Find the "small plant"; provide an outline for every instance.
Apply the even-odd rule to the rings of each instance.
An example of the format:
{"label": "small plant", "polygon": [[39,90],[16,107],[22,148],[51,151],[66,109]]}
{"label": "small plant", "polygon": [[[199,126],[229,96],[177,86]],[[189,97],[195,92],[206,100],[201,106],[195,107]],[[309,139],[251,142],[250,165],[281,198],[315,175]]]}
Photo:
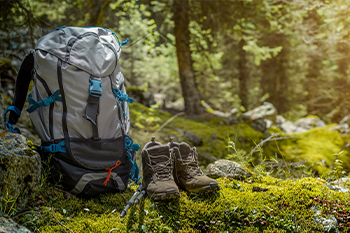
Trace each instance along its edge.
{"label": "small plant", "polygon": [[[241,149],[237,149],[236,146],[235,142],[231,141],[230,137],[228,140],[228,146],[225,147],[228,148],[228,156],[225,158],[227,159],[235,161],[242,165],[242,166],[247,167],[249,163],[249,162],[245,157],[246,153],[245,151]],[[231,150],[233,150],[233,153],[231,153]]]}
{"label": "small plant", "polygon": [[8,190],[7,188],[4,197],[2,194],[0,197],[0,211],[10,216],[14,215],[15,214],[17,210],[16,209],[16,203],[18,198],[20,194],[20,193],[15,197],[17,198],[10,197]]}

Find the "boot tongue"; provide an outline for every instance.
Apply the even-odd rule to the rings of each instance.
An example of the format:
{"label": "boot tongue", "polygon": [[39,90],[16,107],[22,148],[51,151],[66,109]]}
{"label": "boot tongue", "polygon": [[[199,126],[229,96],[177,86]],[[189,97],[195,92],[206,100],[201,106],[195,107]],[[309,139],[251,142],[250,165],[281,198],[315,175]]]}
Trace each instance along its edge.
{"label": "boot tongue", "polygon": [[170,155],[169,151],[169,147],[165,145],[166,146],[161,145],[159,146],[155,146],[148,149],[147,150],[151,158],[151,164],[154,165],[161,163],[168,162],[169,160]]}
{"label": "boot tongue", "polygon": [[182,142],[179,147],[180,153],[183,160],[193,160],[193,153],[191,153],[191,147],[186,143]]}

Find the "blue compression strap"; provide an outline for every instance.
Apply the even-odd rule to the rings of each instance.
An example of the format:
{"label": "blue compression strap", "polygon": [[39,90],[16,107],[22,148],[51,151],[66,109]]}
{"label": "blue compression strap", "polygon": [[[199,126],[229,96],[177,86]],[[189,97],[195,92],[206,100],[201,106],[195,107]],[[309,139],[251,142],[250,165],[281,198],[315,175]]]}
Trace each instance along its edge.
{"label": "blue compression strap", "polygon": [[118,100],[122,102],[123,114],[127,117],[128,117],[125,112],[124,102],[126,101],[127,102],[131,104],[133,103],[133,99],[129,97],[128,96],[127,94],[123,93],[120,89],[116,88],[114,89],[113,90],[113,91],[115,95],[115,96]]}
{"label": "blue compression strap", "polygon": [[137,144],[133,144],[132,140],[130,138],[126,137],[125,140],[125,147],[127,151],[127,155],[129,160],[132,164],[132,166],[130,176],[131,177],[128,177],[136,183],[140,178],[139,173],[139,169],[137,164],[135,160],[135,163],[132,158],[132,153],[130,152],[134,152],[136,151],[141,147]]}
{"label": "blue compression strap", "polygon": [[21,133],[20,131],[19,128],[15,127],[14,129],[12,125],[12,124],[7,121],[6,124],[6,125],[9,130],[9,132],[14,133],[22,134]]}
{"label": "blue compression strap", "polygon": [[62,28],[66,28],[68,26],[64,25],[59,27],[58,27],[54,30],[56,31],[61,29]]}
{"label": "blue compression strap", "polygon": [[28,102],[33,105],[31,106],[26,110],[27,112],[31,113],[37,109],[38,108],[42,106],[48,106],[56,101],[62,101],[62,97],[58,96],[60,95],[60,90],[55,91],[50,97],[46,98],[41,101],[37,102],[30,96],[31,94],[28,95]]}
{"label": "blue compression strap", "polygon": [[10,106],[5,110],[4,115],[6,117],[7,112],[11,111],[15,112],[18,116],[21,116],[21,112],[17,107],[13,106]]}
{"label": "blue compression strap", "polygon": [[10,122],[9,124],[9,121],[7,121],[6,115],[9,111],[13,111],[14,112],[19,116],[21,115],[21,111],[16,107],[14,106],[10,106],[5,110],[4,115],[4,122],[6,122],[6,125],[9,130],[9,132],[14,133],[16,133],[20,134],[20,132],[19,128],[15,127],[15,129]]}
{"label": "blue compression strap", "polygon": [[63,146],[65,145],[65,141],[63,141],[57,144],[52,144],[49,146],[41,146],[40,149],[45,153],[52,153],[61,152],[66,153],[66,150]]}

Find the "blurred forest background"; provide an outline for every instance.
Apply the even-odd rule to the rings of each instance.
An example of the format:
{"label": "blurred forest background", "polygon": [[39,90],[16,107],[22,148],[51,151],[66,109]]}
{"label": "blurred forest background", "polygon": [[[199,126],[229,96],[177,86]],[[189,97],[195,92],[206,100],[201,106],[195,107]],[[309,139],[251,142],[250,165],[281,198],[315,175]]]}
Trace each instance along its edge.
{"label": "blurred forest background", "polygon": [[337,122],[349,113],[350,98],[349,59],[350,43],[349,37],[350,27],[350,1],[342,0],[189,0],[1,0],[0,25],[1,50],[0,69],[3,86],[6,92],[6,80],[15,79],[17,70],[26,52],[35,46],[37,39],[62,25],[73,26],[98,26],[110,29],[116,33],[121,41],[131,38],[129,43],[122,48],[121,69],[128,82],[127,86],[135,86],[144,91],[162,95],[165,102],[173,102],[181,98],[185,100],[186,114],[191,115],[198,115],[204,112],[201,101],[206,103],[216,110],[227,112],[236,107],[241,113],[254,108],[266,101],[272,103],[280,114],[291,121],[309,114],[317,115],[326,122]]}

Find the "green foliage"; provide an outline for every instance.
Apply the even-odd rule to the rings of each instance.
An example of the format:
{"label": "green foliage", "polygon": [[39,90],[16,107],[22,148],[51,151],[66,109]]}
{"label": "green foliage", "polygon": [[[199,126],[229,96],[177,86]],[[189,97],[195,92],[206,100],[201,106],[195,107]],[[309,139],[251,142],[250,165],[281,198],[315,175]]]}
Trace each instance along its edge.
{"label": "green foliage", "polygon": [[282,49],[284,47],[280,46],[274,48],[270,48],[265,46],[261,47],[258,46],[255,41],[249,41],[248,44],[243,47],[243,50],[254,54],[254,64],[258,66],[260,65],[262,60],[264,61],[268,59],[272,58],[271,53],[275,58],[278,54]]}
{"label": "green foliage", "polygon": [[[344,145],[344,139],[340,133],[336,131],[329,130],[325,127],[323,128],[318,128],[312,129],[289,140],[282,141],[279,145],[285,159],[289,161],[298,161],[303,160],[307,163],[312,164],[312,168],[320,174],[327,173],[332,165],[336,158],[335,156],[339,153]],[[344,165],[349,164],[348,152],[343,151],[345,152],[341,154],[340,153],[339,158],[345,162]],[[347,165],[346,170],[350,169]]]}
{"label": "green foliage", "polygon": [[15,198],[10,195],[9,194],[8,190],[7,188],[5,193],[0,192],[0,211],[10,216],[14,215],[17,212],[16,205],[17,200],[20,194],[20,192]]}
{"label": "green foliage", "polygon": [[[321,227],[316,225],[313,218],[315,214],[311,207],[316,205],[321,211],[321,216],[326,217],[332,212],[340,222],[341,215],[346,216],[350,214],[348,194],[331,191],[319,180],[312,178],[306,178],[298,180],[280,180],[266,176],[257,180],[237,181],[225,177],[217,180],[221,189],[218,193],[198,194],[192,194],[184,191],[180,192],[181,198],[173,200],[157,202],[153,202],[148,199],[142,199],[139,205],[133,206],[124,218],[119,218],[119,213],[135,190],[133,186],[123,193],[111,194],[105,194],[93,199],[79,199],[74,197],[66,199],[63,192],[50,189],[44,191],[36,197],[35,201],[29,207],[32,211],[18,214],[17,218],[20,222],[33,230],[37,229],[43,232],[54,232],[64,229],[57,221],[59,221],[74,232],[124,232],[128,231],[149,232],[233,232],[297,232],[322,231]],[[339,229],[346,233],[347,228],[344,226]],[[254,191],[260,189],[266,190],[261,192]],[[52,210],[56,218],[53,217]]]}
{"label": "green foliage", "polygon": [[[191,143],[183,134],[184,131],[192,131],[201,137],[203,141],[203,145],[198,147],[199,159],[204,165],[213,160],[219,158],[226,158],[231,159],[242,164],[249,165],[251,169],[258,167],[261,163],[265,168],[265,172],[270,171],[270,173],[277,177],[287,177],[292,175],[293,177],[310,176],[309,171],[325,176],[331,172],[334,161],[337,160],[342,161],[342,171],[350,171],[348,153],[347,151],[340,152],[348,139],[337,131],[328,129],[328,127],[316,128],[304,133],[296,135],[284,135],[280,130],[275,127],[270,128],[270,133],[280,133],[281,140],[274,140],[273,138],[267,142],[248,158],[247,156],[259,142],[267,137],[263,134],[254,130],[247,124],[243,123],[232,125],[225,125],[222,119],[209,118],[198,120],[192,120],[181,117],[177,117],[167,124],[159,131],[157,129],[172,117],[170,114],[154,108],[148,108],[135,102],[130,109],[130,113],[132,121],[132,126],[138,129],[132,129],[131,135],[138,144],[145,145],[153,136],[162,143],[166,143],[170,136],[175,136],[180,141],[184,141]],[[271,165],[274,169],[271,170]]]}

